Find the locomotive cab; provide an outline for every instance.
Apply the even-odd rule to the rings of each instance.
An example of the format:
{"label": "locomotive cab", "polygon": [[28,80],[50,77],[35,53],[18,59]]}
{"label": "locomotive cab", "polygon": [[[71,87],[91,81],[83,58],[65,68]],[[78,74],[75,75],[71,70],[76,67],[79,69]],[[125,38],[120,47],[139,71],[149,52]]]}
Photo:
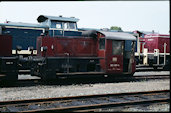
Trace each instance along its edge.
{"label": "locomotive cab", "polygon": [[47,25],[49,28],[49,36],[53,37],[56,36],[81,36],[81,32],[78,32],[77,23],[80,20],[74,17],[69,17],[71,18],[59,16],[54,16],[40,15],[37,19],[38,22],[43,25]]}
{"label": "locomotive cab", "polygon": [[134,51],[135,42],[136,38],[132,35],[126,33],[116,32],[111,32],[99,31],[98,37],[99,39],[99,46],[98,55],[99,57],[103,57],[105,58],[100,60],[100,64],[102,68],[105,72],[105,73],[112,74],[133,74],[135,71]]}

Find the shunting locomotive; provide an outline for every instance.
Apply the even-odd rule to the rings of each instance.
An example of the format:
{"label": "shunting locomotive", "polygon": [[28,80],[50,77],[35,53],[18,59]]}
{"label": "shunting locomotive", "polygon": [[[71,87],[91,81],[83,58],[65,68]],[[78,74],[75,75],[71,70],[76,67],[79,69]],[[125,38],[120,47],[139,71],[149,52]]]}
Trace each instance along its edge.
{"label": "shunting locomotive", "polygon": [[[79,75],[85,75],[89,74],[94,75],[102,75],[106,74],[110,75],[111,74],[114,76],[113,74],[122,74],[133,75],[135,71],[134,50],[135,43],[136,39],[135,37],[131,35],[126,33],[113,32],[97,31],[99,32],[94,32],[94,37],[78,36],[74,36],[56,37],[42,36],[38,37],[37,46],[37,48],[39,48],[38,52],[38,56],[40,57],[44,57],[45,59],[44,63],[39,65],[38,71],[42,74],[40,75],[46,75],[46,77],[53,77],[49,75],[54,75],[54,79],[56,76]],[[125,47],[125,44],[129,42],[126,41],[129,41],[130,45],[129,47]]]}

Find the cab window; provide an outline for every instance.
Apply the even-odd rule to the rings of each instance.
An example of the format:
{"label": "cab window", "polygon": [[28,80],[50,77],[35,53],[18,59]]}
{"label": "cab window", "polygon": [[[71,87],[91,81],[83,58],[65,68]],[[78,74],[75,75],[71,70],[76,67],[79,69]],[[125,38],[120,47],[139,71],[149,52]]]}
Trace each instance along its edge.
{"label": "cab window", "polygon": [[121,55],[123,52],[123,46],[122,48],[123,44],[122,41],[118,41],[114,40],[112,42],[112,54],[115,55]]}
{"label": "cab window", "polygon": [[62,29],[62,22],[57,22],[56,25],[57,30],[58,29]]}
{"label": "cab window", "polygon": [[71,29],[76,29],[76,23],[70,22],[64,22],[63,25],[64,25],[64,29],[68,29],[73,30]]}
{"label": "cab window", "polygon": [[100,38],[99,43],[99,49],[105,49],[105,38]]}
{"label": "cab window", "polygon": [[69,28],[72,29],[76,29],[76,24],[74,23],[69,23]]}
{"label": "cab window", "polygon": [[62,29],[62,22],[52,21],[51,26],[51,28]]}

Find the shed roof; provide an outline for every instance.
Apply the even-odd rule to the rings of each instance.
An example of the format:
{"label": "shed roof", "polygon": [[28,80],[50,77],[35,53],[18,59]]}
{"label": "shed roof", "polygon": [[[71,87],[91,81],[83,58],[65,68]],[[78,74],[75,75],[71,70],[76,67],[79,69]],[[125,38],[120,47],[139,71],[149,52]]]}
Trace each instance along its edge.
{"label": "shed roof", "polygon": [[48,19],[53,20],[59,21],[63,21],[76,22],[80,20],[78,19],[73,17],[67,18],[69,17],[55,16],[50,16],[44,15],[40,15],[37,19],[38,22],[43,22]]}
{"label": "shed roof", "polygon": [[108,39],[122,40],[136,40],[136,37],[131,34],[122,32],[116,32],[102,31],[97,31],[103,34],[104,36],[105,34],[105,38]]}

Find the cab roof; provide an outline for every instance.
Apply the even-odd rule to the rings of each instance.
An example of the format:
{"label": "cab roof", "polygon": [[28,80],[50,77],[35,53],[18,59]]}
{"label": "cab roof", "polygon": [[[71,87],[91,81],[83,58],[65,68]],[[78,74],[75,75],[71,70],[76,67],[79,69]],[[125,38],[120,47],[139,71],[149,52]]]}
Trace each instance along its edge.
{"label": "cab roof", "polygon": [[131,34],[122,32],[118,32],[104,31],[97,31],[100,33],[104,35],[106,39],[110,39],[119,40],[136,40],[136,37]]}
{"label": "cab roof", "polygon": [[44,15],[40,15],[37,19],[38,22],[40,23],[46,21],[47,19],[51,20],[60,21],[64,21],[73,22],[77,22],[80,20],[74,17],[69,17],[71,18],[59,16],[50,16]]}

